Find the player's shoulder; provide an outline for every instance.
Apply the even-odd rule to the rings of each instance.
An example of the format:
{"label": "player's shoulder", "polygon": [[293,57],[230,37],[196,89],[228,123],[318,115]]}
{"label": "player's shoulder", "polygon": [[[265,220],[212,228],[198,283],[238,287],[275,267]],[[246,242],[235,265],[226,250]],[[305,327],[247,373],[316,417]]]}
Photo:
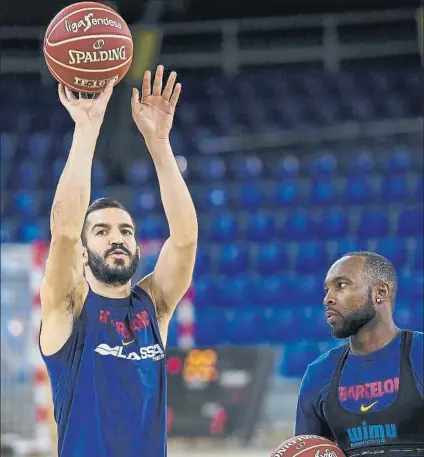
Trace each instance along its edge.
{"label": "player's shoulder", "polygon": [[334,372],[346,346],[342,345],[331,349],[324,353],[311,363],[308,365],[301,383],[301,393],[302,397],[319,398],[329,387],[333,378]]}
{"label": "player's shoulder", "polygon": [[419,331],[412,331],[412,345],[415,345],[419,347],[423,348],[424,344],[424,333]]}
{"label": "player's shoulder", "polygon": [[323,373],[329,373],[333,374],[334,370],[335,370],[340,359],[341,358],[346,347],[346,344],[342,344],[330,349],[326,352],[321,355],[315,360],[309,364],[307,369],[309,377],[315,380],[321,378]]}
{"label": "player's shoulder", "polygon": [[412,357],[414,358],[418,357],[418,359],[422,359],[422,355],[424,350],[424,336],[423,332],[415,331],[412,332],[411,353]]}

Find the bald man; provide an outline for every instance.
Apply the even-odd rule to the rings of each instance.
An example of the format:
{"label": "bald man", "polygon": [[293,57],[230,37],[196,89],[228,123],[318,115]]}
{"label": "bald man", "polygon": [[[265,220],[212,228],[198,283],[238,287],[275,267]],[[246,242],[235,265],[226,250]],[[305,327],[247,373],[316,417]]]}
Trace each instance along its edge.
{"label": "bald man", "polygon": [[367,456],[419,457],[424,455],[423,345],[423,333],[398,329],[393,320],[393,312],[397,287],[396,274],[392,265],[386,258],[372,252],[353,252],[347,254],[333,264],[328,272],[325,282],[324,314],[335,338],[349,338],[347,343],[326,353],[309,365],[303,378],[299,394],[296,423],[296,435],[313,434],[325,437],[337,443],[348,457]]}

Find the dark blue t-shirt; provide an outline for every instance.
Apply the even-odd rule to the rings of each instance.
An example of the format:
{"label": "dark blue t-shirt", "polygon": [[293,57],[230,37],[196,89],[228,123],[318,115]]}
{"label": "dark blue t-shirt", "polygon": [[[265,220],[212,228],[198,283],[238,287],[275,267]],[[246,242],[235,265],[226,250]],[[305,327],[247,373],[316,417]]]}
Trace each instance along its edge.
{"label": "dark blue t-shirt", "polygon": [[112,299],[96,295],[90,289],[80,316],[76,321],[71,336],[62,348],[52,356],[43,356],[51,380],[55,418],[58,425],[58,452],[60,457],[165,457],[167,453],[166,446],[166,372],[165,349],[161,340],[154,307],[148,294],[136,285],[129,298],[121,299]]}
{"label": "dark blue t-shirt", "polygon": [[[390,407],[398,396],[400,386],[401,332],[396,338],[383,348],[367,355],[354,355],[348,352],[342,369],[338,386],[338,402],[342,409],[349,412],[352,417],[361,418],[361,426],[367,426],[367,415]],[[296,423],[296,435],[307,434],[314,434],[335,440],[328,423],[338,419],[326,417],[329,413],[326,405],[336,370],[346,348],[342,346],[331,350],[309,365],[302,381],[299,396]],[[413,332],[409,351],[412,384],[411,389],[416,388],[417,396],[421,401],[423,397],[423,333]]]}

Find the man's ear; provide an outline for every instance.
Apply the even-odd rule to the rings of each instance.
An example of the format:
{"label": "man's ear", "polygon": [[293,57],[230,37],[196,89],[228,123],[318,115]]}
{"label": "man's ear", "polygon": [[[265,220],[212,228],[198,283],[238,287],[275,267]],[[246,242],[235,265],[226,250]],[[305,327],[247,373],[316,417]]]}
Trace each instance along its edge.
{"label": "man's ear", "polygon": [[376,293],[376,298],[377,302],[383,302],[387,300],[390,296],[391,294],[391,290],[389,284],[385,283],[381,283],[377,288]]}
{"label": "man's ear", "polygon": [[82,250],[83,262],[84,266],[88,265],[88,254],[87,250],[85,246],[82,246]]}

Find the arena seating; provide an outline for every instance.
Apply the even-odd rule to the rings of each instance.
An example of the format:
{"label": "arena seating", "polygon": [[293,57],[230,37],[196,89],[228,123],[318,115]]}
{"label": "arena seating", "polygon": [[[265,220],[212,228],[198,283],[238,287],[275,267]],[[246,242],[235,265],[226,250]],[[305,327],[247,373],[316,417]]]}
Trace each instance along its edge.
{"label": "arena seating", "polygon": [[[187,153],[188,163],[187,178],[199,215],[200,240],[194,281],[198,344],[286,344],[287,355],[280,370],[287,375],[301,375],[308,361],[335,344],[323,317],[323,282],[327,268],[342,254],[354,250],[372,250],[387,256],[396,267],[399,278],[399,293],[395,313],[398,325],[423,331],[423,187],[421,139],[411,135],[364,141],[353,140],[316,147],[294,147],[271,153],[231,154],[227,156],[202,156]],[[178,109],[174,135],[176,149],[197,152],[199,141],[216,136],[275,131],[295,127],[328,125],[338,122],[421,116],[421,77],[419,68],[346,67],[338,74],[329,74],[312,66],[306,69],[295,67],[287,71],[271,70],[244,72],[232,82],[217,74],[207,77],[183,76],[184,96]],[[63,168],[71,139],[71,125],[52,88],[43,88],[35,77],[23,77],[24,82],[2,76],[0,117],[1,125],[1,242],[29,242],[49,238],[49,214],[54,187]],[[140,236],[148,240],[167,237],[167,227],[152,165],[149,160],[142,159],[122,166],[126,182],[115,182],[106,164],[97,160],[93,168],[93,197],[114,194],[114,186],[119,185],[124,202],[136,219]],[[156,259],[147,259],[146,269],[151,268]]]}

